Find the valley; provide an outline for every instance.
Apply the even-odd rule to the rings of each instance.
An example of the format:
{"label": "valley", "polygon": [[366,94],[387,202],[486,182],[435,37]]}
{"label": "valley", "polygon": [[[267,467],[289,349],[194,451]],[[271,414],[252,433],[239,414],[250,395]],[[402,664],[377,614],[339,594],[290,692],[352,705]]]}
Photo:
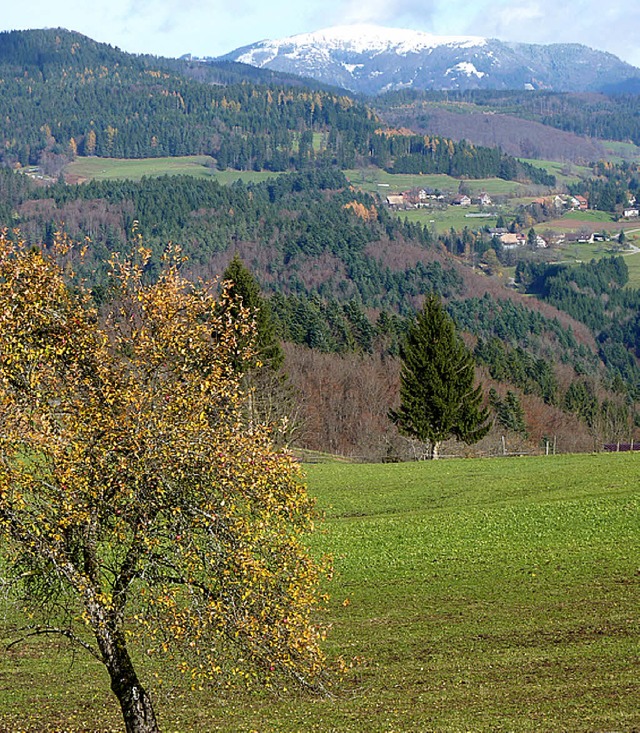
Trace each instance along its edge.
{"label": "valley", "polygon": [[[87,733],[121,730],[126,708],[149,694],[163,731],[359,733],[493,731],[639,731],[638,644],[638,449],[640,435],[640,69],[578,44],[509,44],[482,37],[440,37],[388,29],[348,28],[254,44],[218,59],[129,54],[75,32],[60,28],[0,33],[0,500],[2,616],[0,620],[0,731]],[[425,414],[453,417],[436,439],[398,415],[415,399]],[[413,330],[426,299],[437,318]]]}

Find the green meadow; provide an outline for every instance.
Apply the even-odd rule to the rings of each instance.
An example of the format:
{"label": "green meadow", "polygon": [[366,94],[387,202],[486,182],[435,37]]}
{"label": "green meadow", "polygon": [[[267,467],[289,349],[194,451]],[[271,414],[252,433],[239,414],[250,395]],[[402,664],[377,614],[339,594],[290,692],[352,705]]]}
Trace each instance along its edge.
{"label": "green meadow", "polygon": [[447,206],[447,209],[416,209],[404,211],[400,210],[393,214],[402,219],[406,219],[411,222],[418,222],[427,227],[435,234],[445,234],[452,228],[460,232],[466,227],[472,230],[479,230],[485,227],[492,227],[496,226],[498,214],[494,213],[487,216],[473,216],[473,214],[482,214],[478,206],[465,207],[455,206]]}
{"label": "green meadow", "polygon": [[627,143],[616,141],[604,140],[606,141],[602,141],[607,153],[609,160],[616,163],[621,163],[624,161],[636,161],[640,160],[640,147],[632,143],[628,142]]}
{"label": "green meadow", "polygon": [[543,168],[549,173],[555,176],[556,180],[559,185],[565,185],[576,182],[584,178],[589,178],[592,174],[591,168],[587,166],[582,166],[572,163],[549,160],[529,159],[521,158],[521,160],[539,168]]}
{"label": "green meadow", "polygon": [[[434,463],[363,465],[330,463],[306,467],[309,485],[324,519],[312,540],[314,552],[334,556],[334,578],[327,584],[331,603],[320,621],[330,627],[325,648],[331,661],[341,656],[346,672],[329,676],[328,697],[316,697],[290,691],[274,694],[192,687],[165,667],[141,659],[145,679],[152,680],[162,731],[293,733],[408,733],[480,731],[552,732],[634,731],[640,729],[640,454],[603,454],[525,458],[444,460]],[[0,730],[36,732],[123,731],[104,671],[80,652],[73,654],[65,643],[49,639],[24,642],[0,655]],[[3,616],[0,637],[5,643],[18,636],[19,617]]]}
{"label": "green meadow", "polygon": [[589,224],[594,224],[609,223],[614,220],[609,212],[594,210],[588,210],[586,211],[570,211],[564,214],[562,218],[565,220],[578,222],[586,225]]}
{"label": "green meadow", "polygon": [[278,174],[267,171],[218,171],[212,158],[205,155],[198,156],[185,156],[139,159],[123,159],[88,157],[80,157],[67,165],[64,172],[69,179],[92,180],[107,180],[120,179],[139,180],[144,177],[155,177],[165,175],[191,175],[197,177],[215,178],[225,185],[239,179],[248,182],[258,182],[273,177]]}
{"label": "green meadow", "polygon": [[[430,188],[441,191],[457,192],[460,184],[460,179],[443,174],[412,174],[390,173],[378,168],[367,168],[344,170],[345,175],[352,185],[370,193],[376,193],[383,197],[391,193],[396,193],[416,188]],[[522,184],[497,178],[464,180],[465,186],[475,194],[484,191],[491,195],[515,195],[525,188]]]}
{"label": "green meadow", "polygon": [[629,278],[628,287],[636,288],[640,288],[640,252],[635,252],[631,254],[625,255],[625,259],[629,272]]}

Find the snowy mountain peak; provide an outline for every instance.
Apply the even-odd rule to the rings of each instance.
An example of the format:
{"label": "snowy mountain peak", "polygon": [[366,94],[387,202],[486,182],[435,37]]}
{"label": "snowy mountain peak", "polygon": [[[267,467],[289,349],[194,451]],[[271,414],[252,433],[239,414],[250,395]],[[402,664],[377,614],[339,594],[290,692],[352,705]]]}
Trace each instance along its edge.
{"label": "snowy mountain peak", "polygon": [[221,58],[273,70],[313,78],[321,82],[366,94],[378,94],[397,89],[550,89],[562,91],[597,91],[608,88],[623,88],[628,81],[640,79],[640,71],[611,55],[576,44],[555,44],[548,46],[507,42],[475,36],[437,36],[425,32],[368,25],[345,25],[275,40],[265,40],[236,50]]}
{"label": "snowy mountain peak", "polygon": [[487,39],[471,36],[438,36],[424,32],[360,24],[333,27],[310,33],[300,34],[277,40],[267,40],[259,42],[237,58],[239,62],[262,66],[279,54],[295,59],[313,49],[318,53],[341,52],[359,54],[378,54],[384,52],[393,52],[399,55],[418,53],[445,45],[466,48],[485,45]]}

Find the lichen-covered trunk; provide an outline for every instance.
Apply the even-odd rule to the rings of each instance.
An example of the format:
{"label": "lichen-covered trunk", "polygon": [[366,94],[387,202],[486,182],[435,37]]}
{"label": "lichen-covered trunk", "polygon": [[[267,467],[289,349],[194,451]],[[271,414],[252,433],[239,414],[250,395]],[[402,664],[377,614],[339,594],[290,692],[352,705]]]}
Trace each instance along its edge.
{"label": "lichen-covered trunk", "polygon": [[125,725],[126,733],[160,733],[150,697],[139,681],[127,648],[124,636],[120,630],[112,630],[101,634],[99,641],[106,667],[110,677],[112,690],[120,704]]}
{"label": "lichen-covered trunk", "polygon": [[117,665],[113,669],[109,666],[109,672],[111,679],[111,688],[120,704],[127,733],[159,733],[159,731],[150,697],[140,683],[131,665],[128,669]]}

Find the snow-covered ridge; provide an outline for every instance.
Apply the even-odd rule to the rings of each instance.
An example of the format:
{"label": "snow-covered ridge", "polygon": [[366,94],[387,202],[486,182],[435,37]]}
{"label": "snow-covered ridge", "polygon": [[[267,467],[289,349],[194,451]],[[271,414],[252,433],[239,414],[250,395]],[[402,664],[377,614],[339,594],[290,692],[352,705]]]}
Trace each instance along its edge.
{"label": "snow-covered ridge", "polygon": [[370,25],[348,25],[334,27],[310,33],[301,34],[282,39],[262,41],[237,58],[239,62],[262,66],[280,54],[293,58],[298,57],[304,50],[321,48],[328,52],[339,51],[360,54],[376,54],[384,52],[393,52],[402,56],[414,53],[418,53],[441,46],[455,46],[461,48],[479,47],[485,45],[487,39],[477,36],[438,36],[424,32]]}
{"label": "snow-covered ridge", "polygon": [[363,94],[375,95],[394,89],[543,89],[559,91],[580,91],[635,90],[640,88],[640,70],[622,62],[614,56],[577,44],[554,44],[547,46],[509,42],[477,36],[439,36],[419,31],[366,25],[345,25],[275,40],[266,40],[239,48],[220,58],[225,61],[237,61],[278,72],[312,78],[321,83]]}

